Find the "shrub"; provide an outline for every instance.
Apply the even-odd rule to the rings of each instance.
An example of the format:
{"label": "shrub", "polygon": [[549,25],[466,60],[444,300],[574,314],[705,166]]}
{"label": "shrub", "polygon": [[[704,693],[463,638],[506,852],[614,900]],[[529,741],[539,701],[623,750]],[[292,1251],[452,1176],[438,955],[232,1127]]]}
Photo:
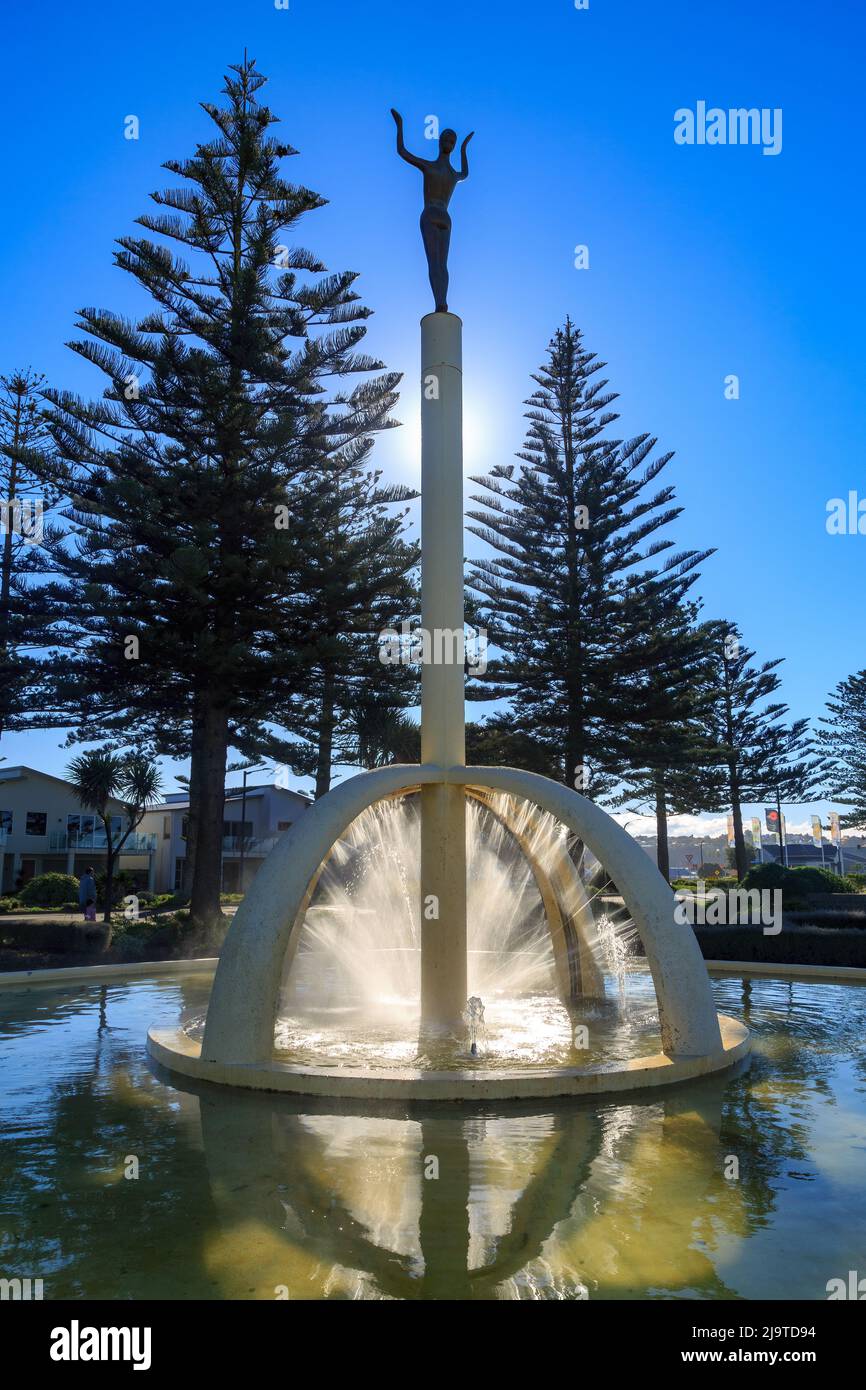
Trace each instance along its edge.
{"label": "shrub", "polygon": [[33,878],[19,890],[18,899],[22,905],[60,909],[73,898],[77,901],[79,882],[75,876],[57,873],[48,873]]}
{"label": "shrub", "polygon": [[805,893],[848,893],[857,891],[857,887],[847,875],[838,874],[828,869],[809,866],[793,869],[792,873],[796,875],[798,882],[806,884]]}
{"label": "shrub", "polygon": [[[147,905],[151,909],[156,910],[170,906],[178,907],[181,902],[180,896],[175,893],[168,893],[152,895]],[[139,896],[142,901],[148,901],[140,894]]]}
{"label": "shrub", "polygon": [[812,894],[857,892],[858,888],[852,879],[822,868],[810,866],[786,868],[774,862],[751,867],[743,881],[743,886],[747,888],[770,889],[780,889],[791,898],[805,898]]}
{"label": "shrub", "polygon": [[148,946],[146,939],[128,932],[115,934],[113,947],[120,961],[128,963],[140,962],[147,958]]}
{"label": "shrub", "polygon": [[124,960],[150,959],[177,953],[191,932],[188,912],[124,919],[115,924],[115,945]]}
{"label": "shrub", "polygon": [[42,920],[22,922],[7,918],[0,920],[0,940],[13,949],[26,952],[97,954],[103,951],[107,943],[107,928],[99,923],[84,923],[78,920],[57,921],[46,914]]}
{"label": "shrub", "polygon": [[690,878],[674,880],[672,886],[675,891],[688,891],[697,892],[699,883],[703,883],[703,891],[716,892],[738,887],[740,881],[734,876],[710,876],[698,880]]}
{"label": "shrub", "polygon": [[162,959],[179,959],[218,954],[230,922],[227,918],[208,929],[193,929],[187,909],[131,919],[115,919],[114,948],[119,959],[125,962],[133,962]]}
{"label": "shrub", "polygon": [[[136,893],[136,876],[128,870],[117,870],[113,876],[112,885],[112,908],[116,908],[127,895]],[[104,871],[100,871],[96,876],[97,901],[100,906],[105,906],[106,875]]]}
{"label": "shrub", "polygon": [[752,866],[744,877],[743,886],[747,888],[769,889],[782,888],[786,877],[790,872],[774,861],[759,865]]}

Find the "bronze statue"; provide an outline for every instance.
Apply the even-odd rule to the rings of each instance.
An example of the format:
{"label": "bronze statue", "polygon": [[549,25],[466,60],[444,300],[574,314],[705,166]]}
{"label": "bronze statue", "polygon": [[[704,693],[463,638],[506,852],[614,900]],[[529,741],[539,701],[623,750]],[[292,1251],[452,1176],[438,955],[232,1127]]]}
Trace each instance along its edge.
{"label": "bronze statue", "polygon": [[450,241],[451,223],[448,207],[456,183],[467,178],[469,174],[466,149],[474,133],[468,134],[461,145],[461,168],[459,172],[451,166],[450,155],[457,143],[456,133],[449,128],[442,131],[439,138],[439,154],[436,160],[427,160],[409,153],[404,145],[402,116],[392,107],[391,112],[397,127],[397,153],[408,163],[421,170],[423,174],[424,208],[419,222],[427,258],[430,284],[433,292],[436,312],[447,312],[448,273],[447,260]]}

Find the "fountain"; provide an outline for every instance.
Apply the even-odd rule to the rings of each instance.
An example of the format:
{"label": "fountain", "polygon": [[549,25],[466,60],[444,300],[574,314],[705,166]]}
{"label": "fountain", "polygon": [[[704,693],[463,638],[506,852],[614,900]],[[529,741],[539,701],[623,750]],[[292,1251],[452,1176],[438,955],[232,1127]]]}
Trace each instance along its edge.
{"label": "fountain", "polygon": [[[465,140],[460,174],[449,163],[456,136],[444,130],[438,160],[428,161],[407,154],[397,113],[399,153],[424,173],[425,208],[421,223],[437,310],[421,320],[422,442],[422,696],[420,765],[382,767],[350,778],[319,799],[278,841],[250,888],[226,935],[201,1036],[190,1030],[149,1030],[148,1049],[157,1062],[186,1076],[239,1087],[369,1099],[502,1099],[607,1093],[677,1081],[728,1068],[749,1050],[748,1029],[714,1009],[708,976],[693,932],[675,921],[672,891],[645,853],[612,818],[575,790],[533,773],[502,767],[465,766],[462,406],[462,321],[447,309],[448,202],[456,182],[468,175]],[[573,1022],[589,1007],[602,1011],[612,938],[610,921],[579,867],[592,855],[642,943],[656,990],[660,1050],[641,1056],[595,1059],[584,1065],[488,1065],[476,1042],[485,1007],[470,993],[467,897],[467,832],[479,810],[497,822],[524,858],[541,906],[556,994]],[[392,930],[404,973],[417,970],[417,1046],[407,1065],[376,1065],[362,1039],[347,1055],[362,1065],[346,1066],[323,1050],[323,1066],[305,1045],[296,1056],[274,1053],[284,974],[300,968],[306,919],[316,920],[316,888],[341,848],[375,807],[418,802],[418,872],[380,867],[380,924]],[[396,901],[411,879],[416,899],[417,942],[398,938],[403,909]],[[500,942],[499,967],[521,948]],[[345,957],[346,949],[330,928],[335,956]],[[375,951],[366,956],[367,973],[383,960]]]}
{"label": "fountain", "polygon": [[463,1015],[467,1028],[467,1033],[470,1046],[470,1055],[477,1056],[479,1030],[483,1028],[484,1022],[484,1008],[482,1000],[477,996],[473,996],[467,1001],[467,1005]]}

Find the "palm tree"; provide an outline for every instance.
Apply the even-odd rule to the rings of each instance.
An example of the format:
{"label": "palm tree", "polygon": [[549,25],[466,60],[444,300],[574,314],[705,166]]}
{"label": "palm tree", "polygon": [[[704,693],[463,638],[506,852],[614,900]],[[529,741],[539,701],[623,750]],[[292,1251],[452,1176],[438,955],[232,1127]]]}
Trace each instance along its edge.
{"label": "palm tree", "polygon": [[[104,920],[109,927],[108,946],[111,939],[112,888],[116,863],[131,833],[137,828],[148,808],[158,800],[160,792],[160,773],[144,752],[137,751],[124,755],[113,753],[105,747],[87,751],[72,761],[67,772],[67,777],[83,807],[94,812],[102,823],[106,836],[106,878]],[[126,825],[115,840],[112,835],[112,817],[111,804],[119,800],[124,808]]]}
{"label": "palm tree", "polygon": [[420,727],[401,708],[390,706],[374,699],[358,702],[349,712],[349,727],[346,751],[348,759],[367,769],[398,763],[420,763]]}

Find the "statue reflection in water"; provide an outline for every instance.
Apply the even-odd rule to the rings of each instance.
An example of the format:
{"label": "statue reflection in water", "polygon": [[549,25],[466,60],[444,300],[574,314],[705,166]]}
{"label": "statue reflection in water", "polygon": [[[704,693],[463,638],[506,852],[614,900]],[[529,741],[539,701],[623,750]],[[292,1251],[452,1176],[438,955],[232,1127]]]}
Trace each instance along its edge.
{"label": "statue reflection in water", "polygon": [[[648,1288],[700,1287],[704,1296],[730,1296],[708,1251],[694,1248],[697,1229],[712,1247],[715,1233],[742,1234],[750,1222],[739,1183],[724,1183],[719,1144],[725,1080],[704,1079],[699,1086],[680,1088],[660,1101],[606,1106],[522,1103],[499,1109],[457,1106],[387,1107],[371,1115],[362,1105],[196,1088],[211,1194],[220,1229],[225,1296],[232,1297],[232,1268],[255,1262],[255,1297],[325,1297],[453,1300],[642,1297]],[[676,1192],[671,1192],[672,1156],[676,1158]]]}

